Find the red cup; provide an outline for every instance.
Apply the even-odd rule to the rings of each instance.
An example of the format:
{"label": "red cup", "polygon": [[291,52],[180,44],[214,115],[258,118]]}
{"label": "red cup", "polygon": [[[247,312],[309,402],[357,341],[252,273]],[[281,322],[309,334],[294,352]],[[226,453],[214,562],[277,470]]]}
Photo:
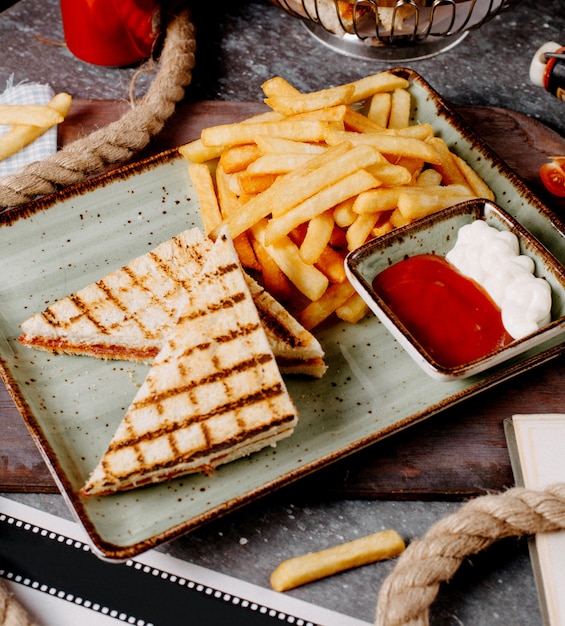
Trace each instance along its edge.
{"label": "red cup", "polygon": [[67,47],[76,57],[86,62],[97,65],[115,67],[131,65],[149,57],[159,32],[160,22],[160,12],[158,0],[60,0],[63,28]]}

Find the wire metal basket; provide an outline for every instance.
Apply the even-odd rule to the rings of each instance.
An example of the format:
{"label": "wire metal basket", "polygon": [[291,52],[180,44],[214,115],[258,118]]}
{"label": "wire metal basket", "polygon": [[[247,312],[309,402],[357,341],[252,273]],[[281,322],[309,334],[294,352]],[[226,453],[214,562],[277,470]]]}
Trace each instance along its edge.
{"label": "wire metal basket", "polygon": [[464,38],[470,30],[477,29],[495,16],[517,4],[520,0],[270,0],[291,15],[302,19],[306,27],[314,37],[327,46],[341,53],[360,58],[372,58],[394,62],[405,59],[422,59],[450,49]]}

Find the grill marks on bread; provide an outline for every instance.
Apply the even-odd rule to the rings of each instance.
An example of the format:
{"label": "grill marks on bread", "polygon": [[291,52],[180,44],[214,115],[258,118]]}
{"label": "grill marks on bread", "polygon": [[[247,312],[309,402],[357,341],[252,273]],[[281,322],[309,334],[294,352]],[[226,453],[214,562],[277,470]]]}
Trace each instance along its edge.
{"label": "grill marks on bread", "polygon": [[[43,312],[35,315],[23,322],[20,342],[25,345],[55,353],[80,354],[108,359],[121,359],[150,363],[162,347],[164,331],[174,325],[181,306],[187,298],[193,297],[195,277],[199,275],[214,243],[198,229],[194,228],[183,232],[94,283],[54,303]],[[318,341],[254,280],[245,273],[245,280],[259,311],[272,348],[283,371],[295,372],[297,365],[304,373],[319,377],[325,372],[324,353]],[[223,271],[231,271],[227,266]]]}
{"label": "grill marks on bread", "polygon": [[103,278],[85,288],[50,306],[41,314],[46,324],[63,333],[82,322],[90,323],[94,332],[111,337],[118,328],[136,326],[137,334],[153,341],[161,339],[161,325],[155,325],[156,318],[164,321],[174,319],[180,289],[188,292],[195,273],[204,265],[204,253],[212,247],[202,238],[196,247],[191,238],[178,236]]}
{"label": "grill marks on bread", "polygon": [[217,465],[245,455],[291,434],[297,420],[296,410],[288,394],[231,242],[225,235],[219,238],[193,292],[165,343],[112,440],[106,453],[83,490],[84,494],[102,494],[190,472],[209,470]]}

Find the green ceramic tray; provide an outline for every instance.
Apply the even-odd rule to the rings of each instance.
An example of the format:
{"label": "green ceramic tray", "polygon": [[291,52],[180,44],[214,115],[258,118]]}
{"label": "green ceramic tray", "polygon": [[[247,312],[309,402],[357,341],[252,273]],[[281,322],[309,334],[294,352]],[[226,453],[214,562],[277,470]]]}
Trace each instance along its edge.
{"label": "green ceramic tray", "polygon": [[[327,352],[328,373],[322,380],[288,379],[288,387],[299,409],[300,423],[293,436],[278,445],[218,469],[211,476],[195,475],[113,496],[83,499],[78,492],[104,450],[148,369],[131,363],[99,361],[85,357],[55,356],[22,347],[17,341],[20,322],[58,298],[75,291],[185,229],[200,224],[198,206],[187,173],[187,163],[174,150],[76,186],[0,216],[0,257],[4,268],[0,275],[0,363],[2,376],[68,503],[87,531],[97,553],[108,559],[125,559],[171,539],[370,444],[395,433],[451,405],[562,353],[565,336],[556,337],[483,376],[453,382],[437,382],[424,374],[373,315],[355,326],[331,321],[315,332]],[[415,105],[413,119],[431,123],[453,149],[469,161],[491,185],[501,206],[547,246],[562,264],[565,260],[565,242],[562,230],[547,208],[535,199],[509,169],[442,102],[438,95],[413,71],[397,69],[410,79]]]}

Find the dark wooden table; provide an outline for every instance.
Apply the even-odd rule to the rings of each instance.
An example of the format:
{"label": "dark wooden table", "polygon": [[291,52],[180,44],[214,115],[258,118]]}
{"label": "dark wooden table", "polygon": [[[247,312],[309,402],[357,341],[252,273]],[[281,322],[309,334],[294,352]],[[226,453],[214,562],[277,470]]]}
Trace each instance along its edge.
{"label": "dark wooden table", "polygon": [[[562,356],[451,408],[424,422],[355,454],[299,482],[294,488],[320,491],[331,497],[354,498],[421,499],[461,499],[514,485],[502,424],[504,419],[518,413],[561,412],[565,406],[565,392],[561,388],[565,367]],[[486,141],[560,217],[565,214],[565,203],[545,194],[538,177],[539,167],[550,154],[565,154],[565,139],[532,118],[504,109],[488,107],[459,107],[458,111]],[[2,426],[0,441],[0,492],[56,492],[57,488],[4,385],[0,384],[0,422]],[[180,105],[174,117],[155,141],[141,156],[147,156],[194,139],[203,127],[245,118],[261,109],[261,103],[207,101]],[[64,144],[118,118],[129,105],[124,102],[97,100],[75,100],[70,115],[60,129],[60,143]]]}

